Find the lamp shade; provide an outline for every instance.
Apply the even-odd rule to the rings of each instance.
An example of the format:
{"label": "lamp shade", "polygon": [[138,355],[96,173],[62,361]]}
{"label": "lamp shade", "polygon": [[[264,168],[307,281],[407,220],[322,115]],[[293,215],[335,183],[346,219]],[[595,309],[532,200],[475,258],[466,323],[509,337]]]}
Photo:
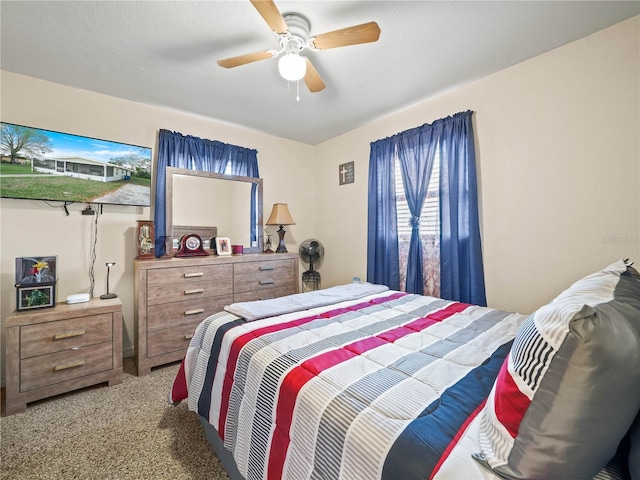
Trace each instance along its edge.
{"label": "lamp shade", "polygon": [[277,203],[273,205],[272,211],[265,225],[296,225],[288,209],[288,205],[284,203]]}
{"label": "lamp shade", "polygon": [[305,76],[306,70],[306,61],[304,57],[302,57],[296,53],[288,53],[279,59],[278,66],[280,75],[287,80],[292,81],[296,81],[301,79]]}

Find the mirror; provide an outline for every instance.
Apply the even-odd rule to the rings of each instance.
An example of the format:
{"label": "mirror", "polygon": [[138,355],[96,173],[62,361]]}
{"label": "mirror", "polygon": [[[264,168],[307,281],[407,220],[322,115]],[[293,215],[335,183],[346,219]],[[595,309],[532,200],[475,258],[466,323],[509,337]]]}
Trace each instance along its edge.
{"label": "mirror", "polygon": [[[166,232],[174,239],[175,226],[213,227],[217,228],[217,236],[230,238],[232,245],[243,245],[244,253],[259,253],[263,251],[262,183],[262,178],[228,175],[171,167],[166,168]],[[255,212],[252,219],[252,205]]]}

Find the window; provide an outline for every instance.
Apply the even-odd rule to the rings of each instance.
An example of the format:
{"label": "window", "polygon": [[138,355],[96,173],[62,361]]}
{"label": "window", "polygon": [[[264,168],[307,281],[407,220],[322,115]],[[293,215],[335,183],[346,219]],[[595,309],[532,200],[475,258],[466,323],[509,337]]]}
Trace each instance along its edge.
{"label": "window", "polygon": [[[439,154],[436,153],[430,178],[427,196],[420,217],[420,233],[423,251],[423,267],[424,295],[428,295],[438,297],[440,293],[440,270],[439,240],[440,232],[439,197],[439,183],[440,161]],[[398,240],[400,260],[400,282],[401,290],[405,290],[406,284],[407,259],[411,235],[410,213],[404,190],[399,159],[395,158],[395,178]]]}
{"label": "window", "polygon": [[[436,152],[434,163],[429,183],[429,187],[426,199],[422,210],[421,217],[420,230],[422,234],[439,235],[440,228],[439,223],[439,179],[440,163],[439,156]],[[399,159],[395,158],[395,165],[396,203],[397,208],[398,230],[399,235],[410,236],[411,232],[410,219],[411,214],[407,203],[403,185]]]}
{"label": "window", "polygon": [[[367,278],[369,282],[388,285],[392,289],[409,291],[484,306],[486,302],[479,223],[472,118],[473,112],[469,110],[376,141],[371,143],[369,177],[367,255]],[[407,157],[414,161],[421,158],[425,161],[432,155],[440,155],[432,161],[437,165],[432,171],[433,191],[420,218],[424,229],[420,232],[421,242],[416,246],[416,260],[408,263],[408,217],[402,188],[396,189],[395,161],[400,148],[406,149]],[[398,248],[399,232],[407,255]],[[396,224],[398,207],[401,211],[400,230]],[[421,197],[428,188],[424,183],[419,190]],[[439,209],[440,223],[438,229],[438,218],[433,214]],[[440,198],[445,200],[438,208],[436,202]],[[401,288],[401,275],[406,277]],[[435,193],[436,177],[439,193]],[[408,270],[413,277],[406,280]],[[419,165],[415,165],[415,172],[420,172]],[[421,178],[421,182],[428,182],[427,178]],[[441,237],[446,241],[440,245]],[[447,231],[451,225],[451,234]]]}

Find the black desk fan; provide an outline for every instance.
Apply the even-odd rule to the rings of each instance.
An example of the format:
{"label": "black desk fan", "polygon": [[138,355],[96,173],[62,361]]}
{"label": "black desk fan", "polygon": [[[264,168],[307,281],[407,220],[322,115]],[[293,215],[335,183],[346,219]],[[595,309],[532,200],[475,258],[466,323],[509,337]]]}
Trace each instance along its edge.
{"label": "black desk fan", "polygon": [[314,270],[314,266],[319,267],[324,257],[324,246],[317,240],[312,238],[305,240],[300,244],[299,253],[302,263],[309,266],[308,270],[302,273],[302,293],[306,292],[318,290],[320,289],[321,278],[320,273]]}

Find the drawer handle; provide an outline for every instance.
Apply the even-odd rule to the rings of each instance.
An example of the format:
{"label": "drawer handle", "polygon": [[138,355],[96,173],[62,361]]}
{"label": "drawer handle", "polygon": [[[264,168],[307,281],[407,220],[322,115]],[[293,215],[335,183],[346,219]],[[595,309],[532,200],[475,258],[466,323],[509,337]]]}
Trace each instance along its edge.
{"label": "drawer handle", "polygon": [[263,280],[259,281],[259,284],[262,285],[269,285],[274,283],[274,280],[268,279],[270,280]]}
{"label": "drawer handle", "polygon": [[193,334],[188,334],[190,335],[185,335],[184,338],[186,340],[191,340],[193,338]]}
{"label": "drawer handle", "polygon": [[260,266],[259,269],[259,271],[273,271],[274,269],[274,267],[270,266]]}
{"label": "drawer handle", "polygon": [[80,360],[78,361],[60,365],[55,365],[54,367],[54,371],[58,371],[76,367],[81,366],[85,364],[85,360]]}
{"label": "drawer handle", "polygon": [[74,331],[70,331],[65,333],[59,334],[54,335],[54,340],[64,339],[67,338],[84,335],[87,332],[84,330],[76,330]]}
{"label": "drawer handle", "polygon": [[202,313],[204,312],[204,309],[202,308],[198,309],[197,309],[185,311],[185,315],[192,315]]}
{"label": "drawer handle", "polygon": [[184,293],[186,295],[201,293],[205,292],[203,291],[205,290],[201,288],[199,289],[185,290]]}
{"label": "drawer handle", "polygon": [[186,273],[184,274],[184,278],[202,277],[205,274],[202,272],[196,272],[194,273]]}

